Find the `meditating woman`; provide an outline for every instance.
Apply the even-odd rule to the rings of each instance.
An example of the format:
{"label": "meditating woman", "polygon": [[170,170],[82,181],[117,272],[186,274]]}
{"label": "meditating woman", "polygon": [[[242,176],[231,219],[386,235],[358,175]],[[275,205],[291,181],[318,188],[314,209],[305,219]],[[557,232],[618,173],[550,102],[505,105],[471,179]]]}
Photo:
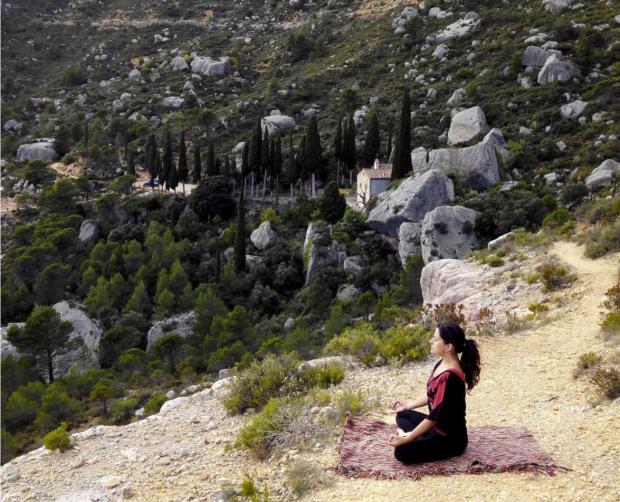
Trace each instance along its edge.
{"label": "meditating woman", "polygon": [[[399,434],[390,437],[389,442],[395,449],[394,454],[397,459],[406,464],[418,463],[445,459],[462,454],[467,446],[466,411],[465,397],[466,389],[470,390],[478,383],[480,370],[480,358],[477,344],[474,340],[466,339],[463,330],[455,322],[440,323],[431,340],[431,353],[442,358],[436,364],[427,382],[427,389],[425,394],[410,402],[394,401],[391,408],[396,412],[396,420]],[[428,404],[429,415],[412,410]]]}

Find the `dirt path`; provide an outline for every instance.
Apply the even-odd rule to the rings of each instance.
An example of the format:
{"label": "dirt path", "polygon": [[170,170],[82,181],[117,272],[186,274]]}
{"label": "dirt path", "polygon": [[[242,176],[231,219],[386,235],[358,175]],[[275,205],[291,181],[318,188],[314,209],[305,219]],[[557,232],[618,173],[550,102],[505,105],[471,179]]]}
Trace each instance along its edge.
{"label": "dirt path", "polygon": [[[540,322],[532,329],[508,337],[504,336],[481,339],[481,351],[484,364],[481,382],[468,399],[468,421],[471,426],[492,424],[526,426],[557,463],[572,470],[552,477],[529,474],[490,474],[424,478],[419,481],[386,481],[337,479],[331,487],[309,495],[303,500],[324,501],[369,501],[442,500],[526,501],[578,500],[620,501],[620,485],[617,480],[620,469],[620,403],[598,402],[591,384],[582,379],[576,381],[571,375],[580,354],[592,351],[602,353],[605,349],[598,325],[600,306],[605,293],[616,281],[620,254],[592,261],[583,257],[583,249],[573,244],[561,242],[554,245],[550,252],[572,267],[579,276],[577,283],[569,290],[553,295],[564,305],[551,308],[547,322]],[[407,395],[412,388],[423,389],[426,375],[407,367],[400,372],[407,384],[393,388],[394,396]],[[366,385],[373,388],[372,375]]]}

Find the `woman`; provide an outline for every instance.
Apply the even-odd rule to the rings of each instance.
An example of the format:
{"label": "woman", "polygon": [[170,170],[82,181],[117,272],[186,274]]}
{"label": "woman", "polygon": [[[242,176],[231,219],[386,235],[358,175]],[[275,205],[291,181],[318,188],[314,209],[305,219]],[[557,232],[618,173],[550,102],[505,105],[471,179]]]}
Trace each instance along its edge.
{"label": "woman", "polygon": [[[390,437],[389,442],[395,449],[394,454],[399,461],[408,464],[447,459],[462,454],[467,446],[466,411],[465,397],[466,387],[469,391],[478,383],[480,370],[480,358],[477,344],[474,340],[466,339],[463,330],[455,322],[450,321],[439,324],[431,340],[431,353],[440,357],[428,381],[426,394],[410,402],[395,401],[391,407],[396,413],[396,421],[399,434]],[[429,415],[412,410],[428,404]]]}

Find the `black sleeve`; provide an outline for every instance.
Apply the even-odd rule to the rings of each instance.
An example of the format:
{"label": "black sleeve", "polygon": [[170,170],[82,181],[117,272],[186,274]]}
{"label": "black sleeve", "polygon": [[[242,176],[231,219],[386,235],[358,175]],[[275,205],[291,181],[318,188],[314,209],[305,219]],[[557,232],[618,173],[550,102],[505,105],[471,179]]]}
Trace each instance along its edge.
{"label": "black sleeve", "polygon": [[465,398],[465,386],[462,380],[456,375],[449,372],[447,377],[443,378],[434,397],[433,408],[428,415],[428,419],[440,424],[446,424],[458,419],[460,414],[464,413],[463,405]]}

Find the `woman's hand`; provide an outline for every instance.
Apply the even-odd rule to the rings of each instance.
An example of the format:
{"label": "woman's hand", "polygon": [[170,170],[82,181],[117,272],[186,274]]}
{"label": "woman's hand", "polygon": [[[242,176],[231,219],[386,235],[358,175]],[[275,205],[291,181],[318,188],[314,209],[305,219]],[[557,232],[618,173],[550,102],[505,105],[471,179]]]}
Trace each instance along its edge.
{"label": "woman's hand", "polygon": [[400,412],[405,411],[408,409],[406,405],[406,403],[404,403],[398,400],[391,402],[391,407],[393,411],[397,413]]}
{"label": "woman's hand", "polygon": [[388,441],[391,446],[395,448],[404,444],[405,444],[402,437],[401,439],[398,435],[390,435]]}

